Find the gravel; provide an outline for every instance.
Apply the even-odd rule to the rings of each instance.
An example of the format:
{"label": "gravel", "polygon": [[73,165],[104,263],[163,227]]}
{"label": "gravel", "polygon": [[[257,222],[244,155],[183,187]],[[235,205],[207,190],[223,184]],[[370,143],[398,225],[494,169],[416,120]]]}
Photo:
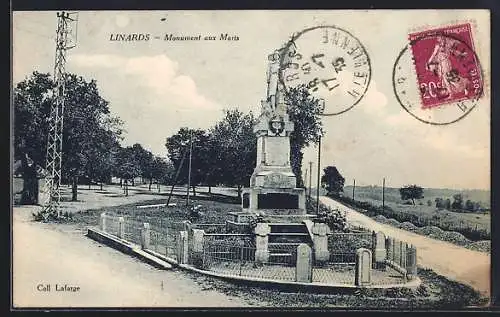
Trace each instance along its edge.
{"label": "gravel", "polygon": [[419,228],[412,223],[410,222],[404,222],[400,224],[399,228],[400,228],[404,230],[411,231],[415,231]]}
{"label": "gravel", "polygon": [[489,240],[481,240],[483,241],[479,241],[473,242],[465,246],[467,248],[476,251],[491,253],[491,241]]}
{"label": "gravel", "polygon": [[392,218],[390,219],[388,219],[386,223],[386,224],[396,227],[400,227],[401,223],[400,225],[400,222]]}
{"label": "gravel", "polygon": [[435,226],[426,226],[418,229],[415,231],[418,233],[430,236],[432,235],[436,236],[440,236],[442,235],[444,231],[440,228]]}
{"label": "gravel", "polygon": [[388,220],[387,219],[385,216],[381,215],[378,215],[372,218],[374,219],[374,220],[378,222],[384,223]]}
{"label": "gravel", "polygon": [[457,232],[455,232],[445,231],[442,236],[442,239],[445,241],[452,242],[452,243],[464,246],[471,243],[471,241],[461,234]]}

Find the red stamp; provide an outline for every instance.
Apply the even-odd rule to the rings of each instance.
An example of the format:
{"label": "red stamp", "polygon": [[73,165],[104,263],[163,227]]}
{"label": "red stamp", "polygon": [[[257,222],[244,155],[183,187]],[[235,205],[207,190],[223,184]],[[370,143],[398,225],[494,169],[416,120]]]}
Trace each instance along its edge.
{"label": "red stamp", "polygon": [[474,48],[471,27],[468,23],[410,34],[409,38],[419,87],[422,109],[432,108],[441,105],[455,103],[460,107],[461,101],[479,98],[482,93],[483,83],[480,66]]}

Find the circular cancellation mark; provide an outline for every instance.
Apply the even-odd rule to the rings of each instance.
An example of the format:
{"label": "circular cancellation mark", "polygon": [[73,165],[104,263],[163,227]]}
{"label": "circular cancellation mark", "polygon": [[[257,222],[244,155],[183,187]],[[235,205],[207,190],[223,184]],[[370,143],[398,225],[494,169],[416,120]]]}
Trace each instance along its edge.
{"label": "circular cancellation mark", "polygon": [[295,33],[283,49],[279,79],[281,83],[288,92],[292,88],[302,85],[306,87],[312,97],[322,100],[324,104],[323,116],[331,116],[341,114],[353,108],[365,95],[371,79],[371,70],[370,59],[365,48],[358,39],[349,32],[336,26],[315,26]]}

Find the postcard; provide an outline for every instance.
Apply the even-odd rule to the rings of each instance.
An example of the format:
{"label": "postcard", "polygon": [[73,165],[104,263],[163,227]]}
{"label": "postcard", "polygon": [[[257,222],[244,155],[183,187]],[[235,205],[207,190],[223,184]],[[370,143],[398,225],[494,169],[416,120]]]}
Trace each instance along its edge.
{"label": "postcard", "polygon": [[12,248],[12,309],[41,308],[221,308],[291,308],[415,310],[459,310],[490,306],[491,226],[490,178],[491,46],[489,10],[146,10],[142,11],[13,11],[12,16]]}

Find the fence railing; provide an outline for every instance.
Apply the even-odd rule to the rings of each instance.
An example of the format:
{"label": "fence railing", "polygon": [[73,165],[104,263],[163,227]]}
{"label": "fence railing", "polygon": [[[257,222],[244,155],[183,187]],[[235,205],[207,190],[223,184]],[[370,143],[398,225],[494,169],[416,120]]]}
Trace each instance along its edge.
{"label": "fence railing", "polygon": [[211,240],[209,239],[204,241],[203,250],[203,268],[207,270],[228,275],[268,279],[275,279],[280,280],[295,281],[295,265],[291,261],[287,262],[286,258],[280,259],[281,263],[271,260],[256,262],[256,246],[245,244],[244,240],[240,240],[239,243],[230,243],[220,240]]}
{"label": "fence railing", "polygon": [[[328,252],[326,257],[315,253],[315,249],[304,243],[270,243],[265,239],[257,243],[255,234],[221,233],[207,233],[202,229],[219,224],[192,224],[188,221],[176,222],[156,221],[152,224],[128,217],[101,214],[101,230],[138,245],[144,249],[153,251],[181,264],[191,265],[200,269],[226,275],[275,280],[361,285],[359,272],[373,272],[372,283],[383,284],[392,283],[396,284],[416,276],[416,249],[404,242],[374,232],[334,233],[324,236],[325,249],[328,241]],[[360,257],[361,249],[371,255]],[[323,260],[316,261],[318,256]]]}
{"label": "fence railing", "polygon": [[330,263],[341,264],[349,264],[353,265],[355,262],[355,258],[356,250],[360,248],[372,249],[373,247],[372,242],[373,244],[372,232],[365,232],[345,233],[333,233],[328,235],[328,250],[330,254],[329,261]]}

